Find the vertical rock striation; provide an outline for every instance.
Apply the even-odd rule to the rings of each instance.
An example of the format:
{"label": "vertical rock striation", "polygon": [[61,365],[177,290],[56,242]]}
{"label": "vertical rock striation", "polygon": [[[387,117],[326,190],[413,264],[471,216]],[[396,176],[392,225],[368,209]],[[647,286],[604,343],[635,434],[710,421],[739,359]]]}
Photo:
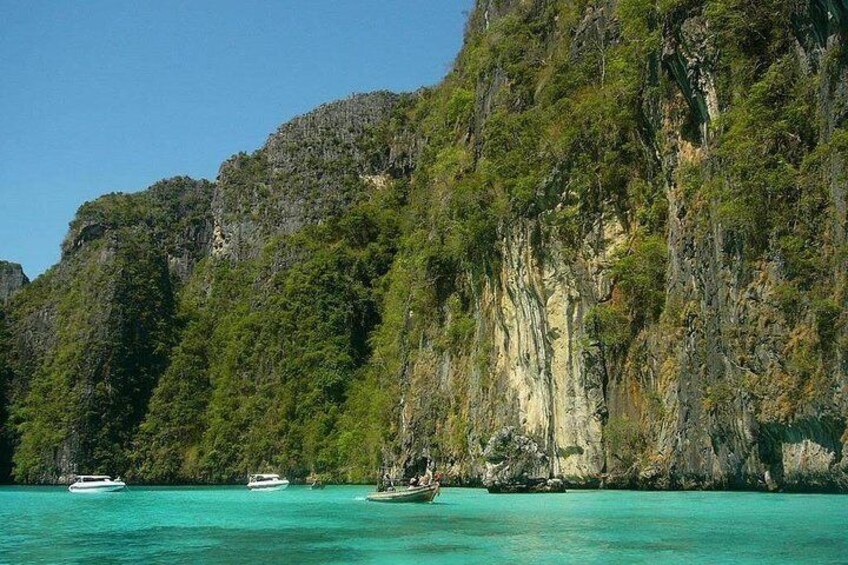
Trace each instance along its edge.
{"label": "vertical rock striation", "polygon": [[[771,33],[795,33],[791,38],[772,36],[780,55],[763,52],[755,39],[739,40],[726,8],[690,1],[653,16],[659,48],[646,59],[648,81],[636,98],[639,107],[634,130],[644,155],[640,157],[668,208],[662,232],[663,262],[660,316],[646,319],[616,310],[631,294],[622,265],[639,272],[639,247],[647,229],[633,200],[628,211],[586,212],[578,246],[558,238],[549,219],[569,206],[567,189],[554,200],[554,209],[500,227],[496,266],[474,288],[462,287],[473,272],[458,279],[459,294],[470,293],[476,329],[469,333],[472,347],[444,349],[441,345],[454,329],[450,300],[444,301],[445,317],[424,329],[421,340],[406,353],[397,460],[400,467],[413,467],[423,454],[437,460],[463,481],[482,476],[479,446],[490,434],[520,434],[546,454],[540,476],[562,477],[572,484],[659,488],[846,489],[846,345],[845,242],[845,124],[846,84],[844,7],[837,3],[811,2],[749,10],[750,26],[760,25],[764,44]],[[819,85],[804,99],[818,124],[790,159],[797,159],[797,204],[789,204],[789,223],[812,200],[824,221],[817,242],[819,257],[803,266],[820,274],[793,271],[803,231],[781,223],[768,226],[769,214],[750,231],[741,224],[745,194],[728,201],[747,180],[737,175],[730,148],[740,116],[757,112],[757,93],[727,92],[734,57],[772,69],[750,78],[764,90],[789,77],[788,89]],[[566,28],[571,63],[601,51],[596,78],[612,80],[606,58],[627,44],[635,8],[654,10],[645,2],[596,2],[576,14],[571,4],[552,19],[554,27],[573,16],[573,27]],[[486,34],[503,43],[519,21],[544,32],[541,65],[557,58],[557,34],[541,22],[551,2],[480,3],[470,22],[466,53]],[[528,114],[542,104],[542,84],[528,99],[510,99],[519,80],[501,59],[475,77],[478,97],[470,136],[483,136],[498,103]],[[421,398],[433,394],[431,382],[447,383],[445,395],[437,396],[450,407],[438,411]],[[470,431],[465,442],[449,442],[445,422]],[[467,374],[488,373],[489,384],[467,383]],[[545,179],[537,190],[537,205],[551,183]],[[581,171],[573,171],[564,186],[578,182]],[[553,163],[553,179],[569,165]],[[774,171],[782,165],[776,160],[763,166]]]}

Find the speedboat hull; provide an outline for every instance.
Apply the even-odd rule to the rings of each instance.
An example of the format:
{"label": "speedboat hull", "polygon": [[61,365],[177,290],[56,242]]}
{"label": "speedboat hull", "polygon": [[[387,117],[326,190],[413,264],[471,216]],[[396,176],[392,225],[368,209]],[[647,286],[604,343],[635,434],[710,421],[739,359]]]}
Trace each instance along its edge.
{"label": "speedboat hull", "polygon": [[398,503],[431,503],[440,492],[439,483],[431,485],[411,488],[404,490],[377,492],[367,495],[367,500],[375,502]]}
{"label": "speedboat hull", "polygon": [[289,486],[289,481],[264,481],[260,483],[250,483],[246,486],[252,491],[261,492],[271,492],[283,490]]}
{"label": "speedboat hull", "polygon": [[87,484],[73,484],[69,486],[68,490],[73,493],[84,494],[91,494],[113,492],[121,491],[127,487],[123,482],[112,482],[108,484],[97,484],[93,483]]}

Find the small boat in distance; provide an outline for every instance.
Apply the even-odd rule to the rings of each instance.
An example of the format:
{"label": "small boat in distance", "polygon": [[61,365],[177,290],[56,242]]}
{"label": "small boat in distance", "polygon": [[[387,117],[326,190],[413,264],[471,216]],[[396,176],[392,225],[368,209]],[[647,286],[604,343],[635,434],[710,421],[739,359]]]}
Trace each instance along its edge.
{"label": "small boat in distance", "polygon": [[289,481],[283,477],[282,480],[278,474],[254,474],[249,476],[248,488],[253,491],[276,491],[284,489],[289,486]]}
{"label": "small boat in distance", "polygon": [[68,490],[73,493],[94,493],[113,492],[122,490],[126,488],[126,484],[119,477],[113,480],[110,476],[102,475],[77,475],[75,482],[68,487]]}
{"label": "small boat in distance", "polygon": [[395,490],[391,488],[387,490],[374,492],[366,496],[366,500],[377,502],[402,503],[428,503],[433,501],[440,491],[439,483],[435,482],[424,486],[411,486],[406,489]]}

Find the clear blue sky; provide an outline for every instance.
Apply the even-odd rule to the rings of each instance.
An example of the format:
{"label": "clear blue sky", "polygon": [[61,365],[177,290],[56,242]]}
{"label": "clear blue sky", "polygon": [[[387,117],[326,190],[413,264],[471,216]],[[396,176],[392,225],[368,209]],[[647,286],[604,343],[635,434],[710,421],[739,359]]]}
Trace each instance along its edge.
{"label": "clear blue sky", "polygon": [[236,1],[122,0],[52,1],[0,0],[0,258],[20,262],[31,279],[58,261],[60,243],[79,204],[110,191],[139,191],[159,179],[181,174],[214,179],[221,162],[235,152],[257,149],[280,123],[319,104],[355,93],[379,89],[405,91],[440,81],[460,48],[465,17],[474,0],[324,0]]}

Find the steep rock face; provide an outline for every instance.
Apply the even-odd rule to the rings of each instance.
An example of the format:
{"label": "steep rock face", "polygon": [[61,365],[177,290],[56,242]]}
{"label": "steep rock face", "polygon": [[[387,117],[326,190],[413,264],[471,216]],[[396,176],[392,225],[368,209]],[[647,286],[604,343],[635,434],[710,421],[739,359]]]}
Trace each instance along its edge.
{"label": "steep rock face", "polygon": [[63,245],[63,260],[14,297],[7,310],[6,329],[8,336],[8,402],[16,431],[15,479],[30,482],[66,481],[71,474],[125,467],[125,451],[147,406],[147,399],[165,366],[176,328],[174,298],[179,282],[207,250],[211,231],[211,183],[183,178],[159,182],[144,193],[109,195],[82,206]]}
{"label": "steep rock face", "polygon": [[291,234],[306,225],[319,223],[339,214],[363,196],[363,180],[405,174],[410,166],[410,156],[403,146],[392,147],[384,137],[394,112],[403,101],[401,96],[386,91],[352,96],[347,99],[326,104],[281,126],[258,151],[250,155],[242,153],[225,162],[221,167],[213,205],[215,220],[214,255],[243,259],[255,257],[270,236]]}
{"label": "steep rock face", "polygon": [[[473,482],[484,475],[479,463],[485,437],[508,425],[535,442],[546,455],[546,473],[576,484],[665,488],[846,489],[846,387],[845,260],[837,257],[845,243],[844,145],[846,65],[841,57],[845,39],[840,6],[810,2],[747,14],[766,36],[792,20],[795,37],[773,41],[785,54],[770,61],[755,41],[740,46],[739,60],[758,59],[772,71],[750,78],[760,90],[733,100],[726,91],[732,58],[717,44],[742,31],[728,26],[727,13],[695,2],[674,7],[661,18],[659,49],[648,61],[648,82],[637,101],[640,108],[633,128],[646,154],[643,163],[667,207],[658,298],[640,292],[623,268],[638,272],[660,240],[645,236],[646,226],[637,207],[585,215],[578,246],[559,238],[549,219],[569,207],[567,188],[553,211],[499,229],[497,261],[480,286],[469,272],[458,279],[453,291],[466,296],[475,325],[461,347],[445,347],[456,328],[451,299],[442,302],[443,319],[426,328],[404,357],[398,442],[401,449],[390,457],[401,469],[416,466],[421,457],[434,459],[458,479]],[[746,203],[754,189],[743,175],[756,174],[733,163],[739,116],[760,113],[758,94],[768,88],[801,89],[803,84],[820,84],[801,98],[822,127],[803,131],[805,147],[786,150],[786,159],[795,159],[797,191],[787,216],[761,212],[766,202]],[[598,2],[585,8],[569,32],[572,62],[602,52],[598,70],[603,93],[604,59],[625,46],[635,2]],[[483,137],[497,105],[510,104],[518,79],[502,64],[477,75],[477,87],[492,104],[475,105],[472,132]],[[500,4],[501,13],[482,1],[472,21],[471,34],[492,29],[499,41],[514,29],[491,20],[513,18],[546,30],[539,17],[549,6],[545,2]],[[820,236],[805,236],[805,227],[784,229],[797,213],[822,217]],[[800,260],[797,249],[804,237],[821,250],[818,258]],[[557,165],[537,190],[538,199],[566,165]],[[658,301],[660,314],[639,313],[639,301]],[[760,208],[760,220],[752,227],[743,224],[756,213],[745,207]],[[768,162],[763,169],[778,170],[779,162]],[[765,159],[748,153],[742,162]],[[642,287],[652,282],[631,274]],[[580,182],[578,171],[565,184]],[[554,41],[547,56],[556,59]]]}
{"label": "steep rock face", "polygon": [[29,283],[29,280],[24,273],[22,267],[18,264],[5,261],[0,261],[0,304],[5,304],[10,300],[13,295],[25,285]]}
{"label": "steep rock face", "polygon": [[401,188],[415,160],[419,136],[405,125],[404,108],[415,98],[378,91],[328,104],[281,126],[256,153],[236,155],[221,167],[213,204],[214,224],[211,257],[195,274],[181,296],[181,315],[190,321],[173,352],[171,365],[158,383],[135,443],[133,480],[161,482],[187,481],[216,482],[238,481],[257,468],[274,468],[295,477],[339,468],[339,419],[349,392],[362,379],[361,372],[369,354],[368,335],[379,319],[376,284],[389,266],[398,242],[397,204],[404,197]]}
{"label": "steep rock face", "polygon": [[[445,354],[439,366],[445,393],[467,402],[459,411],[468,415],[467,427],[474,431],[468,445],[485,447],[488,436],[507,426],[534,440],[545,457],[538,477],[563,476],[575,484],[596,484],[607,465],[603,429],[616,391],[597,347],[591,347],[585,319],[592,306],[610,297],[611,278],[606,268],[609,254],[622,242],[622,232],[609,228],[609,245],[599,257],[590,252],[579,261],[556,255],[542,257],[533,241],[534,224],[522,224],[501,242],[503,262],[494,286],[486,285],[475,308],[477,325],[471,354]],[[445,441],[438,435],[434,437],[428,424],[432,412],[417,404],[418,390],[429,396],[432,391],[432,379],[427,378],[433,363],[431,355],[418,356],[409,372],[423,377],[410,381],[410,398],[405,401],[401,445],[407,446],[411,455],[401,458],[401,468],[420,454],[430,454],[437,460],[450,458],[453,474],[475,483],[483,477],[478,454],[472,451],[469,459],[442,452]],[[473,380],[468,383],[469,358],[486,358],[486,365],[472,369]],[[627,404],[627,390],[620,390],[622,404]]]}
{"label": "steep rock face", "polygon": [[174,275],[184,282],[196,264],[211,252],[212,228],[211,203],[214,185],[207,181],[196,181],[187,177],[176,177],[158,182],[142,192],[131,194],[112,194],[84,204],[77,213],[62,244],[62,258],[66,259],[89,244],[128,226],[143,224],[149,228],[164,253]]}
{"label": "steep rock face", "polygon": [[[844,391],[847,373],[839,352],[846,330],[844,323],[829,331],[817,325],[815,310],[825,306],[794,304],[788,313],[783,296],[793,276],[790,251],[771,241],[769,250],[754,262],[739,235],[721,211],[705,209],[686,196],[679,180],[669,186],[669,252],[668,296],[683,305],[683,325],[672,338],[667,370],[675,375],[673,387],[660,390],[673,417],[652,450],[662,455],[662,486],[703,486],[725,488],[847,488],[843,458],[846,418]],[[813,81],[815,71],[825,85],[814,102],[825,125],[814,140],[827,154],[822,172],[814,174],[812,182],[831,187],[843,177],[841,158],[828,148],[834,125],[832,108],[845,103],[846,68],[818,68],[825,59],[842,48],[845,27],[818,28],[826,39],[808,51],[813,36],[797,34],[793,56],[806,71],[796,77],[800,81]],[[829,303],[836,318],[844,308],[844,260],[827,261],[831,244],[838,248],[846,230],[839,193],[830,189],[829,199],[822,195],[820,213],[834,223],[818,244],[825,266],[824,284],[832,294],[819,300]],[[714,161],[709,142],[697,148],[681,137],[672,102],[667,103],[664,136],[671,141],[665,165],[676,171]],[[708,112],[700,118],[706,122],[718,117],[718,103],[710,101],[718,70],[716,64],[698,62],[700,91],[706,96]],[[705,23],[697,15],[684,20],[680,27],[704,35]],[[829,9],[829,21],[838,22],[838,10]],[[803,200],[792,213],[802,213]],[[796,13],[795,22],[803,21],[801,13]]]}
{"label": "steep rock face", "polygon": [[222,165],[217,186],[176,178],[139,195],[111,195],[81,209],[64,244],[62,263],[14,296],[6,313],[1,362],[19,481],[50,482],[96,464],[129,471],[138,482],[235,481],[258,468],[274,468],[296,476],[317,472],[343,480],[368,480],[383,466],[394,475],[418,473],[433,463],[456,483],[554,488],[558,485],[629,487],[846,490],[848,395],[845,186],[848,181],[848,67],[844,2],[803,1],[481,0],[470,17],[464,49],[443,84],[408,97],[376,92],[333,103],[283,125],[258,152],[238,155]]}

